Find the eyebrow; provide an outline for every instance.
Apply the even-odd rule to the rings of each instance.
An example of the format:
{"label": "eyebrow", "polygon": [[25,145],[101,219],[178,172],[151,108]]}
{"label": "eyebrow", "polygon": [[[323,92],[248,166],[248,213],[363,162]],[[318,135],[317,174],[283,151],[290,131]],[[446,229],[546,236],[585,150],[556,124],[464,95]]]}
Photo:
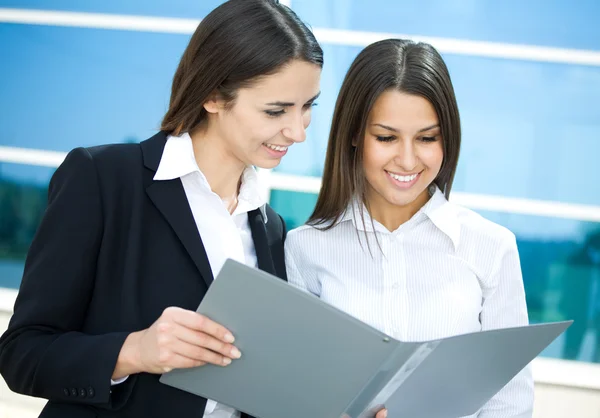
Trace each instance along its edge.
{"label": "eyebrow", "polygon": [[[292,107],[296,104],[292,102],[286,102],[276,101],[278,102],[273,102],[265,104],[268,106],[288,107]],[[309,103],[313,102],[320,96],[321,92],[319,92],[305,103]]]}
{"label": "eyebrow", "polygon": [[[372,125],[378,126],[390,131],[398,133],[399,131],[398,129],[385,125],[377,123]],[[435,124],[430,126],[419,130],[418,133],[424,132],[430,130],[434,128],[438,128],[439,126],[439,124]]]}

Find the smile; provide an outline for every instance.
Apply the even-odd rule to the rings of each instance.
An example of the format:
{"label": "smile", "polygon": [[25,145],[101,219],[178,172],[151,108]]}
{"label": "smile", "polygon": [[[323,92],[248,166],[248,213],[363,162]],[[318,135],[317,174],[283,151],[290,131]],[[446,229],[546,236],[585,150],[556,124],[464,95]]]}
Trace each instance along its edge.
{"label": "smile", "polygon": [[407,183],[412,181],[416,179],[419,174],[420,173],[417,173],[410,175],[405,176],[396,174],[388,171],[386,172],[394,179],[398,181]]}
{"label": "smile", "polygon": [[288,147],[289,146],[282,146],[270,144],[262,144],[269,148],[275,151],[282,152],[287,151]]}

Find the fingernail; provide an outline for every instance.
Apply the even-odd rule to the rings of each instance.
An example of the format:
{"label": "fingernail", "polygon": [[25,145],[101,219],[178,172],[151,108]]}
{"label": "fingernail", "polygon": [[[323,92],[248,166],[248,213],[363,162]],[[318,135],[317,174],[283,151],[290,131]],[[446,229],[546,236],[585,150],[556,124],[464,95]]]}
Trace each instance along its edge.
{"label": "fingernail", "polygon": [[224,365],[227,365],[231,364],[232,361],[230,361],[232,360],[226,357],[224,357],[222,362],[223,362]]}
{"label": "fingernail", "polygon": [[383,418],[387,418],[388,413],[386,409],[383,413]]}
{"label": "fingernail", "polygon": [[236,358],[236,359],[241,357],[241,353],[236,347],[232,348],[230,352],[233,357]]}
{"label": "fingernail", "polygon": [[224,336],[225,342],[232,343],[233,343],[235,339],[232,334],[229,333]]}

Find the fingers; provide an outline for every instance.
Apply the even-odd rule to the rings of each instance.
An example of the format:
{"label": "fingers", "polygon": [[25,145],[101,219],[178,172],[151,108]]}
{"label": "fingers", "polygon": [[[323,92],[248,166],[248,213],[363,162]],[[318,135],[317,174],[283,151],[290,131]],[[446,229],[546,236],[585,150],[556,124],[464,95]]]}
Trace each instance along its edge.
{"label": "fingers", "polygon": [[164,314],[172,317],[173,320],[178,324],[190,329],[208,334],[226,343],[234,343],[234,338],[231,332],[221,325],[202,315],[195,312],[179,308],[172,307],[165,310]]}
{"label": "fingers", "polygon": [[233,359],[237,359],[241,357],[241,352],[236,347],[231,344],[225,343],[218,339],[208,334],[193,330],[182,326],[175,327],[174,333],[175,337],[184,342],[193,346],[202,347],[227,358]]}
{"label": "fingers", "polygon": [[376,418],[387,418],[387,409],[382,409],[376,414]]}
{"label": "fingers", "polygon": [[[232,359],[241,358],[241,353],[237,348],[227,341],[233,341],[233,336],[226,328],[204,316],[191,311],[175,307],[166,309],[151,329],[155,330],[148,335],[153,336],[155,351],[155,355],[150,357],[149,364],[155,363],[164,372],[177,368],[195,367],[209,363],[221,366],[231,365]],[[154,356],[154,361],[150,359]]]}
{"label": "fingers", "polygon": [[226,366],[232,363],[232,359],[231,358],[202,347],[180,341],[178,344],[173,347],[173,352],[180,357],[178,367],[184,367],[188,364],[190,365],[186,367],[194,367],[199,362],[204,364],[208,363],[220,366]]}

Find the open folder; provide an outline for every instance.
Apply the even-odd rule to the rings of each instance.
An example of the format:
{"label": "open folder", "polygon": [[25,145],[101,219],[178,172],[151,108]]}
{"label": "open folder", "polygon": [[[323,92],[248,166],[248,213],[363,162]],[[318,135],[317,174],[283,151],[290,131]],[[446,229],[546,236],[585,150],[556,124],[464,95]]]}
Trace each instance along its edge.
{"label": "open folder", "polygon": [[226,367],[207,365],[198,368],[173,370],[159,379],[163,383],[230,406],[255,417],[266,418],[338,418],[345,415],[354,418],[372,418],[384,404],[390,417],[431,418],[459,417],[473,414],[570,325],[572,321],[535,325],[474,333],[425,342],[401,342],[269,274],[228,259],[199,306],[198,311],[229,329],[236,338],[235,345],[242,351],[242,357]]}

